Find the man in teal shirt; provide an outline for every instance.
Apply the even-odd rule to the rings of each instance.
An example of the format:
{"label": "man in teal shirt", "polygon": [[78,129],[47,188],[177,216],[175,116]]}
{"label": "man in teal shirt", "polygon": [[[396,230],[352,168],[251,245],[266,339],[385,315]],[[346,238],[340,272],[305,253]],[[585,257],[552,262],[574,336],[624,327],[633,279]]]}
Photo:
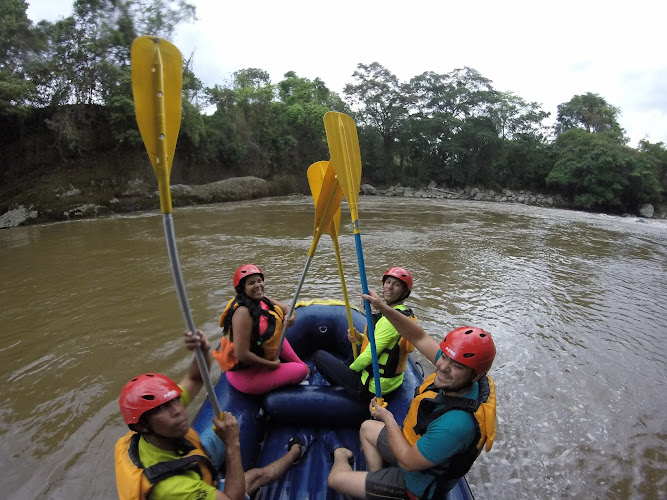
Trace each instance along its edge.
{"label": "man in teal shirt", "polygon": [[354,455],[329,436],[324,442],[334,454],[334,463],[328,478],[329,486],[339,492],[354,498],[373,499],[399,499],[440,500],[470,468],[482,449],[490,450],[496,431],[495,389],[492,379],[486,375],[492,364],[496,353],[495,345],[490,335],[480,328],[466,326],[452,330],[440,344],[428,335],[423,329],[387,304],[376,293],[362,295],[394,325],[403,337],[410,340],[421,353],[435,365],[436,369],[417,390],[402,426],[398,425],[391,412],[373,399],[368,407],[374,420],[363,421],[360,432],[361,442],[369,472],[352,470],[349,461]]}

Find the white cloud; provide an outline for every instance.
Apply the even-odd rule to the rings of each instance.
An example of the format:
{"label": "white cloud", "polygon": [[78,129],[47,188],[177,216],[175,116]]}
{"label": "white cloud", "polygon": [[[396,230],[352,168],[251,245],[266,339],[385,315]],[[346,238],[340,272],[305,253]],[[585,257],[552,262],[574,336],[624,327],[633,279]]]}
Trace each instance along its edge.
{"label": "white cloud", "polygon": [[[653,0],[629,2],[590,0],[564,0],[552,3],[519,0],[499,1],[479,0],[475,2],[368,0],[340,0],[336,2],[286,1],[222,2],[218,0],[194,0],[199,20],[194,24],[180,26],[174,41],[186,58],[194,52],[194,73],[208,86],[225,83],[237,69],[256,67],[269,71],[273,82],[278,82],[289,69],[306,78],[320,77],[334,91],[341,92],[359,63],[379,62],[404,82],[425,71],[446,73],[463,66],[475,68],[499,90],[512,91],[526,100],[539,102],[555,118],[557,104],[569,101],[576,93],[595,92],[622,111],[620,122],[634,145],[642,138],[667,143],[667,93],[664,86],[667,65],[660,53],[664,44],[663,21],[667,12],[667,4]],[[28,10],[32,19],[71,13],[71,1],[65,0],[35,0]]]}

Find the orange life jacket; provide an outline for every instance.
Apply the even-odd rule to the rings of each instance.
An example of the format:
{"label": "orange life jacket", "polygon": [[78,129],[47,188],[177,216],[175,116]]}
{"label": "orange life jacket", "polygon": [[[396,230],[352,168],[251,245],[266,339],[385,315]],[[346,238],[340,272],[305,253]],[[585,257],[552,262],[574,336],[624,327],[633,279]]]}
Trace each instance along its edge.
{"label": "orange life jacket", "polygon": [[233,315],[239,306],[246,306],[250,312],[253,321],[251,330],[250,351],[258,356],[268,360],[275,359],[280,339],[282,335],[284,314],[281,308],[271,302],[268,298],[264,297],[259,301],[254,301],[244,295],[238,295],[229,301],[220,318],[219,324],[223,329],[223,336],[219,350],[213,350],[213,355],[223,371],[231,371],[246,368],[248,365],[238,360],[234,352],[232,320]]}
{"label": "orange life jacket", "polygon": [[209,458],[202,447],[199,437],[192,427],[185,436],[186,441],[191,447],[187,454],[180,458],[170,461],[157,463],[146,468],[140,460],[138,446],[141,435],[131,431],[117,441],[115,448],[115,461],[117,489],[120,500],[143,500],[147,498],[153,486],[160,481],[187,471],[194,470],[201,476],[203,481],[210,485],[215,485],[212,473],[214,468]]}

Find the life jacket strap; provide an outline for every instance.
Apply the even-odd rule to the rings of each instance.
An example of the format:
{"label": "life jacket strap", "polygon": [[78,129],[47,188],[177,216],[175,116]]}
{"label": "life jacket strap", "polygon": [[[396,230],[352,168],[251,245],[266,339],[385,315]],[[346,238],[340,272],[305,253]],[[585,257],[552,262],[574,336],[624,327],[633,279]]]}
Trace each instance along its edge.
{"label": "life jacket strap", "polygon": [[[143,470],[143,473],[151,485],[168,478],[182,473],[192,469],[201,476],[201,472],[197,466],[200,462],[207,467],[211,471],[215,470],[212,463],[208,457],[203,455],[192,455],[169,461],[157,463],[149,467],[144,467],[139,455],[138,445],[141,437],[139,433],[132,434],[128,451],[129,456],[135,466]],[[196,448],[186,441],[190,448],[186,453]]]}

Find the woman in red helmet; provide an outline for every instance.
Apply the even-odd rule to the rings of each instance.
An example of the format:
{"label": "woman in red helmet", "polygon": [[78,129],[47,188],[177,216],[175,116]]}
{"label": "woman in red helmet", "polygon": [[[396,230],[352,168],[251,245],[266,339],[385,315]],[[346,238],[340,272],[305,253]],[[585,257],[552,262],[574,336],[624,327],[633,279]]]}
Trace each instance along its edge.
{"label": "woman in red helmet", "polygon": [[411,341],[418,350],[435,365],[436,370],[417,390],[402,426],[398,425],[391,412],[379,405],[376,399],[372,399],[369,409],[374,419],[365,421],[360,430],[361,442],[369,472],[352,471],[348,461],[352,456],[352,451],[340,446],[334,450],[334,463],[328,479],[329,486],[346,495],[357,498],[404,498],[426,500],[442,499],[458,480],[466,474],[481,451],[491,449],[496,430],[496,403],[494,382],[486,373],[491,368],[496,352],[495,345],[490,335],[478,327],[463,327],[452,330],[440,344],[432,338],[419,326],[389,306],[375,293],[361,294],[394,325],[403,337]]}
{"label": "woman in red helmet", "polygon": [[[375,395],[375,382],[373,374],[372,358],[368,338],[356,331],[350,333],[350,340],[361,344],[361,351],[356,360],[349,359],[345,363],[327,351],[318,350],[313,357],[316,368],[330,384],[343,387],[347,393],[365,404]],[[409,353],[414,349],[411,343],[401,338],[396,328],[380,314],[374,316],[375,324],[375,339],[382,396],[394,391],[403,383],[404,373]],[[416,322],[417,318],[412,311],[403,305],[404,300],[410,295],[413,285],[413,279],[409,271],[401,267],[392,267],[385,272],[382,278],[383,298],[387,305]]]}
{"label": "woman in red helmet", "polygon": [[221,316],[219,325],[224,329],[220,350],[212,352],[221,368],[226,374],[228,382],[239,391],[248,394],[263,394],[282,386],[300,384],[309,373],[308,367],[296,354],[285,338],[278,360],[276,356],[283,330],[294,323],[295,316],[284,318],[289,310],[288,306],[265,295],[264,275],[260,268],[252,264],[246,264],[239,267],[233,277],[236,296],[230,300]]}
{"label": "woman in red helmet", "polygon": [[[120,500],[191,498],[218,500],[249,498],[246,491],[255,493],[260,487],[277,479],[296,461],[300,460],[312,440],[311,436],[299,433],[289,441],[287,454],[264,467],[251,469],[244,473],[241,459],[238,422],[230,412],[224,412],[221,420],[214,418],[215,432],[225,445],[225,470],[224,493],[218,489],[216,469],[203,447],[195,430],[191,428],[185,408],[204,386],[195,358],[179,384],[161,374],[147,373],[131,379],[120,392],[119,404],[122,416],[130,431],[115,444],[116,483]],[[192,351],[198,345],[203,350],[207,363],[210,364],[209,343],[205,334],[198,330],[194,335],[189,332],[185,334],[186,347]]]}

